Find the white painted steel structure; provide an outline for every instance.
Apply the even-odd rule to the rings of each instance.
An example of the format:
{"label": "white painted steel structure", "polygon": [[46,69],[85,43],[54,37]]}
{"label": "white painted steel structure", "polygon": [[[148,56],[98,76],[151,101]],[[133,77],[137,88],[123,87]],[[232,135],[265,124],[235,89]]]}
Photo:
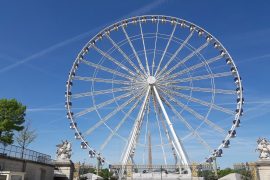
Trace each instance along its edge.
{"label": "white painted steel structure", "polygon": [[[243,113],[243,89],[237,68],[232,58],[222,44],[212,35],[202,28],[188,21],[173,17],[158,15],[147,15],[125,19],[103,29],[87,43],[78,55],[73,64],[68,77],[66,93],[66,100],[67,116],[70,121],[70,127],[75,130],[75,138],[80,140],[82,149],[88,149],[90,157],[97,158],[100,163],[118,163],[108,160],[116,157],[112,155],[105,156],[113,151],[106,151],[109,144],[118,140],[125,144],[121,150],[120,164],[127,165],[130,159],[134,163],[137,147],[145,148],[147,144],[146,135],[148,131],[157,131],[152,134],[160,139],[160,143],[152,146],[161,149],[160,155],[164,160],[165,165],[169,164],[168,151],[173,155],[176,164],[188,166],[190,162],[189,157],[193,157],[192,150],[186,150],[194,138],[210,155],[206,158],[206,162],[212,162],[214,158],[222,156],[223,148],[229,147],[231,138],[236,137],[236,129],[240,123],[240,117]],[[139,151],[137,160],[143,157],[143,164],[145,161],[145,151]],[[186,135],[180,134],[188,131]],[[107,129],[107,135],[103,129]],[[232,123],[231,128],[227,126]],[[95,147],[96,143],[100,147]]]}

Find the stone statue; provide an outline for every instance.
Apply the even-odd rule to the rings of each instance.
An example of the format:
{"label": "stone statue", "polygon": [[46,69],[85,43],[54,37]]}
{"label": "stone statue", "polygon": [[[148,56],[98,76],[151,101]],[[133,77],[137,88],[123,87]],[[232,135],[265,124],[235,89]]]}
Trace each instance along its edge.
{"label": "stone statue", "polygon": [[61,161],[65,161],[70,160],[71,156],[71,151],[72,151],[71,147],[71,143],[66,140],[61,142],[63,143],[62,144],[58,144],[57,146],[57,150],[56,154],[57,156],[57,160]]}
{"label": "stone statue", "polygon": [[265,138],[259,138],[257,141],[258,146],[257,147],[256,151],[259,151],[260,152],[259,159],[262,160],[269,160],[270,158],[270,142]]}

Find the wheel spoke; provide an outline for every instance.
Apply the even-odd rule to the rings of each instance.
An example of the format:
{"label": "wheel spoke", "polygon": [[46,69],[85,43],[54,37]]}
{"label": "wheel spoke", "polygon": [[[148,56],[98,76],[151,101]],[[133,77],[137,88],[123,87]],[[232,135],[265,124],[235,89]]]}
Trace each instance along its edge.
{"label": "wheel spoke", "polygon": [[171,108],[173,112],[178,118],[186,127],[190,132],[191,130],[192,135],[194,135],[196,137],[200,144],[201,144],[207,149],[208,149],[209,152],[212,152],[213,149],[210,146],[198,133],[195,129],[192,128],[192,127],[184,117],[175,109],[173,105],[171,105],[165,98],[163,99],[167,102],[164,104],[168,104],[170,105],[169,108]]}
{"label": "wheel spoke", "polygon": [[139,21],[140,30],[141,34],[141,37],[143,45],[144,52],[146,64],[146,67],[148,75],[150,75],[150,72],[148,60],[146,52],[145,44],[143,32],[142,28],[141,21]]}
{"label": "wheel spoke", "polygon": [[167,51],[171,41],[176,29],[177,25],[178,24],[175,24],[170,36],[164,51],[163,52],[162,56],[159,62],[156,72],[155,73],[155,77],[156,75],[157,74],[159,70],[164,57]]}
{"label": "wheel spoke", "polygon": [[74,80],[89,81],[97,82],[108,83],[120,84],[125,85],[130,85],[133,83],[130,81],[119,80],[111,79],[106,79],[100,78],[90,77],[74,76]]}
{"label": "wheel spoke", "polygon": [[127,39],[130,46],[136,58],[139,65],[139,66],[144,73],[146,77],[147,75],[147,74],[144,68],[138,55],[129,37],[124,27],[122,25],[122,29],[125,35],[126,39]]}
{"label": "wheel spoke", "polygon": [[185,40],[179,47],[171,57],[164,67],[163,68],[157,75],[158,78],[166,69],[167,69],[169,65],[176,57],[183,48],[188,42],[192,36],[194,32],[195,31],[191,31],[190,33]]}
{"label": "wheel spoke", "polygon": [[74,115],[75,118],[77,118],[93,111],[104,107],[109,105],[118,100],[120,100],[130,96],[134,94],[129,92],[124,94],[123,94],[107,101],[101,103],[92,107],[86,109],[75,114]]}
{"label": "wheel spoke", "polygon": [[140,94],[135,96],[131,98],[124,103],[123,103],[111,112],[108,114],[102,119],[89,129],[84,133],[87,135],[89,135],[100,126],[103,124],[106,124],[106,122],[120,111],[127,106],[132,102],[138,98],[142,93]]}
{"label": "wheel spoke", "polygon": [[100,95],[111,93],[126,91],[131,91],[135,88],[127,87],[121,87],[123,88],[119,88],[104,90],[95,91],[91,92],[93,91],[90,92],[86,92],[74,94],[70,97],[74,98],[79,98],[91,96]]}
{"label": "wheel spoke", "polygon": [[225,130],[220,127],[200,114],[194,110],[180,102],[170,95],[167,93],[163,91],[165,90],[160,89],[163,93],[166,96],[173,102],[184,109],[185,110],[191,114],[196,118],[199,120],[203,121],[204,122],[209,126],[211,127],[218,132],[222,134],[225,134]]}
{"label": "wheel spoke", "polygon": [[80,61],[87,65],[95,68],[100,69],[106,72],[108,72],[112,74],[114,74],[118,76],[122,77],[126,79],[132,80],[132,77],[127,75],[115,70],[111,69],[107,67],[105,67],[101,65],[93,63],[89,61],[83,59],[83,60]]}
{"label": "wheel spoke", "polygon": [[135,70],[136,70],[137,74],[141,74],[141,72],[137,67],[127,55],[117,44],[118,43],[114,43],[116,42],[108,35],[106,35],[106,36],[113,45],[122,55],[130,64]]}
{"label": "wheel spoke", "polygon": [[182,86],[174,85],[170,85],[170,88],[177,90],[188,90],[200,92],[214,93],[227,94],[236,94],[236,91],[234,90],[228,90],[220,89],[204,88],[198,87]]}
{"label": "wheel spoke", "polygon": [[137,75],[131,70],[123,64],[118,61],[107,53],[98,48],[97,46],[93,45],[92,47],[99,53],[103,56],[107,58],[109,60],[117,65],[121,68],[126,71],[133,76]]}
{"label": "wheel spoke", "polygon": [[169,75],[172,72],[180,66],[187,62],[190,59],[196,54],[198,53],[206,47],[208,46],[209,42],[207,42],[205,43],[191,53],[182,60],[175,65],[170,69],[168,70],[163,74],[160,73],[161,78],[162,77],[165,77]]}
{"label": "wheel spoke", "polygon": [[117,132],[121,127],[123,124],[129,117],[134,110],[135,110],[142,98],[142,96],[140,96],[140,97],[134,104],[131,108],[125,115],[119,123],[115,128],[106,139],[102,145],[101,145],[100,149],[101,151],[105,148],[112,138]]}
{"label": "wheel spoke", "polygon": [[153,53],[155,54],[153,54],[152,69],[152,76],[154,73],[155,61],[156,53],[157,43],[158,37],[159,25],[159,21],[157,21],[157,24],[155,36],[155,41],[154,52]]}
{"label": "wheel spoke", "polygon": [[[173,90],[166,88],[166,91],[171,94],[185,99],[200,104],[204,106],[206,106],[210,108],[212,108],[219,111],[226,113],[230,115],[234,115],[234,111],[231,110],[217,105],[216,104],[207,102],[203,100],[201,100],[197,98],[192,97],[179,92],[177,92]],[[161,86],[160,88],[162,88]]]}
{"label": "wheel spoke", "polygon": [[231,76],[231,72],[221,72],[223,73],[209,74],[205,75],[197,76],[186,78],[184,78],[176,80],[162,80],[159,82],[167,82],[167,84],[171,84],[169,83],[174,84],[184,82],[194,81],[199,80],[203,80],[213,78],[219,78],[224,77]]}
{"label": "wheel spoke", "polygon": [[222,56],[220,55],[217,56],[212,58],[201,62],[201,63],[194,65],[178,72],[170,75],[167,79],[170,79],[175,78],[179,76],[189,72],[197,69],[206,65],[208,65],[220,59],[222,59]]}

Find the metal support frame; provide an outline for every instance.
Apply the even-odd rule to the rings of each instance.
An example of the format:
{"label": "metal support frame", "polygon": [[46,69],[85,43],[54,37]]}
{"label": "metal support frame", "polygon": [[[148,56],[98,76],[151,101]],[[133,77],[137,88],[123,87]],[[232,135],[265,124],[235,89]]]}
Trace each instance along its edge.
{"label": "metal support frame", "polygon": [[173,125],[170,120],[163,104],[155,85],[153,85],[149,84],[144,100],[136,120],[135,124],[134,124],[132,132],[128,142],[127,147],[124,153],[123,154],[121,162],[124,167],[127,163],[133,149],[136,143],[136,141],[140,131],[140,127],[143,119],[144,113],[148,98],[149,98],[150,91],[152,88],[157,99],[164,116],[167,123],[170,131],[173,137],[173,145],[175,149],[177,154],[181,161],[181,165],[185,165],[187,172],[188,170],[188,175],[191,175],[191,171],[189,167],[189,160],[187,155],[180,141],[177,136],[173,127]]}
{"label": "metal support frame", "polygon": [[171,122],[165,109],[162,102],[157,90],[155,86],[153,86],[153,89],[156,96],[159,104],[160,106],[166,121],[173,137],[174,144],[177,152],[179,156],[182,161],[183,165],[185,165],[186,166],[189,173],[190,175],[189,162],[188,157],[186,153],[185,152],[184,148],[179,141],[179,140],[174,130],[173,125]]}
{"label": "metal support frame", "polygon": [[149,96],[150,90],[151,87],[149,86],[146,93],[145,98],[142,105],[139,113],[137,117],[137,119],[133,127],[132,133],[129,139],[128,144],[123,156],[122,157],[122,162],[121,160],[122,165],[126,165],[130,156],[132,149],[133,149],[136,142],[137,137],[139,133],[141,123],[143,119],[144,111],[147,101]]}

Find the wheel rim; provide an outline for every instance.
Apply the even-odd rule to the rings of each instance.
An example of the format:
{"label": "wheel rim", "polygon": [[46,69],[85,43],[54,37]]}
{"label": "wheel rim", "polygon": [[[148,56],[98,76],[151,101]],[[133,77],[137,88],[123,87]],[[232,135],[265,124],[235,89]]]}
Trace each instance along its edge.
{"label": "wheel rim", "polygon": [[[87,149],[91,152],[96,151],[95,158],[102,159],[110,163],[118,163],[116,159],[106,160],[111,158],[106,156],[106,146],[115,137],[124,142],[129,140],[128,134],[117,132],[121,130],[132,131],[132,124],[136,119],[136,115],[139,111],[139,107],[148,86],[154,86],[160,94],[162,102],[171,117],[176,117],[173,121],[177,135],[183,140],[183,147],[191,145],[190,138],[194,137],[208,152],[207,161],[211,162],[213,158],[218,157],[222,154],[222,148],[228,145],[230,138],[234,137],[243,111],[243,90],[240,76],[233,60],[221,43],[212,35],[197,25],[178,18],[157,15],[155,16],[142,16],[130,18],[116,23],[102,30],[87,43],[74,62],[68,77],[66,96],[67,115],[70,120],[71,126],[75,131],[77,138],[81,140],[82,147]],[[154,93],[150,87],[149,102],[146,106],[146,112],[143,118],[140,133],[141,137],[135,143],[135,147],[142,146],[143,150],[136,149],[138,156],[137,160],[142,159],[142,164],[146,164],[145,152],[149,144],[146,139],[148,128],[149,116],[156,121],[156,134],[152,132],[155,137],[160,137],[160,144],[151,144],[151,148],[160,147],[163,159],[160,163],[169,163],[166,153],[171,153],[169,148],[163,148],[171,145],[169,138],[167,143],[163,142],[166,138],[166,124],[161,134],[163,121],[159,119],[164,115],[160,114],[160,108],[152,98]],[[213,139],[200,135],[206,132],[207,128],[217,133],[221,133],[221,137],[216,137],[215,143],[208,143]],[[104,130],[104,126],[110,131],[104,140],[96,138],[104,143],[97,143],[94,138],[89,137],[99,135],[100,130]],[[229,129],[227,122],[222,128],[218,119],[229,119],[232,124]],[[106,124],[120,114],[123,113],[117,124]],[[83,117],[90,122],[92,117],[97,120],[89,124],[82,122]],[[130,129],[124,129],[122,125],[129,120]],[[185,135],[180,133],[183,127],[191,131]],[[219,104],[233,103],[233,106],[223,107]],[[180,34],[183,33],[185,38],[181,39]],[[228,86],[221,86],[227,82]],[[157,44],[163,42],[164,46]],[[209,120],[213,116],[217,118]],[[230,115],[225,117],[224,113]],[[126,149],[124,145],[121,150]],[[111,134],[115,131],[114,137]]]}

